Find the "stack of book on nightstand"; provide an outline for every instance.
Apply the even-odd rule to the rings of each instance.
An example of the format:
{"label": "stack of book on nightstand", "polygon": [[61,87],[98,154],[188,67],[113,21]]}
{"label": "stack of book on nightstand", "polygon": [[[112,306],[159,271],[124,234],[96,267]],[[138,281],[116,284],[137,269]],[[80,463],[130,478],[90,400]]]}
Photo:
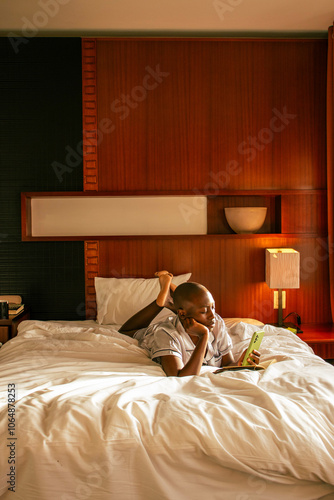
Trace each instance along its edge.
{"label": "stack of book on nightstand", "polygon": [[21,312],[24,310],[24,304],[20,303],[10,303],[9,301],[8,306],[8,313],[10,316],[19,314]]}
{"label": "stack of book on nightstand", "polygon": [[8,312],[9,316],[14,316],[20,313],[24,310],[25,305],[24,307],[22,296],[18,295],[0,295],[0,300],[9,302],[8,303]]}

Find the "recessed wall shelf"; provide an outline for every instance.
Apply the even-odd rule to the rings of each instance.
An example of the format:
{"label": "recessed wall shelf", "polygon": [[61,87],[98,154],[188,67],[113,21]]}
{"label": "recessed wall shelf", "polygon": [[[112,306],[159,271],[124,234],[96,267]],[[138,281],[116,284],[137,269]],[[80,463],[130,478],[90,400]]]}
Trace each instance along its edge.
{"label": "recessed wall shelf", "polygon": [[226,196],[222,196],[208,197],[208,234],[235,234],[229,225],[226,219],[224,208],[229,207],[267,207],[267,214],[264,224],[256,234],[276,234],[281,233],[281,196],[279,195],[270,196],[266,195],[228,195]]}

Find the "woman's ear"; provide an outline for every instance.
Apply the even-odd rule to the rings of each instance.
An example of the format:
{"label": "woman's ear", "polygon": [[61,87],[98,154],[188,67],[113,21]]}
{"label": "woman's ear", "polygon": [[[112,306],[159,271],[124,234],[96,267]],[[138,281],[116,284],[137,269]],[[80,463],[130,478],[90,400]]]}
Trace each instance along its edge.
{"label": "woman's ear", "polygon": [[181,319],[185,319],[186,317],[186,310],[185,310],[181,308],[179,308],[177,312],[177,313],[180,318]]}

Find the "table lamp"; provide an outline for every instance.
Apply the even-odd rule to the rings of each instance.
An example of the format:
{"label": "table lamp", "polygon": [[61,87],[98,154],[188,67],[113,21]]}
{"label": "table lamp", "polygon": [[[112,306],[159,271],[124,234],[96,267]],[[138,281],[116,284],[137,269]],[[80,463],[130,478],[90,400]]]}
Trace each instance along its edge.
{"label": "table lamp", "polygon": [[278,327],[284,327],[283,320],[282,293],[282,289],[295,289],[300,287],[300,255],[298,251],[290,248],[276,248],[272,249],[266,249],[266,282],[269,288],[278,290]]}

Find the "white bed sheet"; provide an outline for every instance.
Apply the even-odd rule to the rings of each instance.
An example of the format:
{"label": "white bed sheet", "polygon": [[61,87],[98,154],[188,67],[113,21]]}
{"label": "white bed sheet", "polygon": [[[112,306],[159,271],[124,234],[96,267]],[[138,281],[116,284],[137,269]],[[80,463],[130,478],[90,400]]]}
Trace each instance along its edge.
{"label": "white bed sheet", "polygon": [[[217,375],[212,373],[215,368],[203,367],[200,377],[167,378],[159,365],[151,361],[135,340],[119,334],[115,326],[97,325],[94,321],[72,322],[25,321],[20,326],[19,335],[0,349],[1,399],[1,498],[62,500],[91,498],[95,500],[118,499],[168,500],[201,499],[209,493],[210,499],[226,498],[230,500],[273,499],[304,499],[334,498],[334,367],[313,354],[312,350],[289,331],[266,325],[261,350],[263,360],[275,358],[279,361],[263,372],[231,372]],[[15,497],[8,487],[9,467],[7,389],[9,382],[16,386]],[[229,329],[237,356],[244,348],[258,326],[236,321]]]}

